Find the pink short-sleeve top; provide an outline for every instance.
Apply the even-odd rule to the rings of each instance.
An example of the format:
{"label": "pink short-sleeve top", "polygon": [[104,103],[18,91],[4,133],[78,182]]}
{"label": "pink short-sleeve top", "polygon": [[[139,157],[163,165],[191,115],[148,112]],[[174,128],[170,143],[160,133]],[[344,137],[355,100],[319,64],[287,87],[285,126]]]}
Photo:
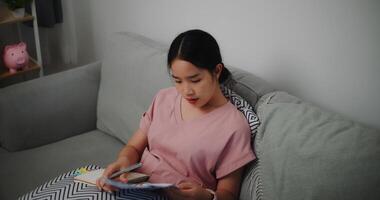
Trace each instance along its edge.
{"label": "pink short-sleeve top", "polygon": [[216,190],[217,180],[229,174],[255,159],[250,143],[250,128],[243,114],[239,111],[229,102],[218,108],[193,120],[188,121],[184,121],[181,116],[180,106],[181,96],[173,86],[158,92],[148,110],[143,115],[140,121],[140,128],[144,134],[147,134],[148,142],[148,146],[144,151],[141,160],[143,166],[137,171],[151,175],[150,176],[149,182],[161,182],[177,184],[182,181],[191,181],[212,189]]}

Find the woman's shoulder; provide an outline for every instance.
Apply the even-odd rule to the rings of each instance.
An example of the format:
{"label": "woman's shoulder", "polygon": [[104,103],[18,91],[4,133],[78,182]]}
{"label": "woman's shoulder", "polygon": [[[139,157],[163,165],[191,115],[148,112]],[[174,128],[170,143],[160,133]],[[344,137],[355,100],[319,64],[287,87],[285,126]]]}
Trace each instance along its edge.
{"label": "woman's shoulder", "polygon": [[175,87],[168,87],[170,88],[165,88],[161,89],[156,93],[155,97],[155,101],[170,103],[171,103],[175,100],[178,95],[178,93]]}
{"label": "woman's shoulder", "polygon": [[177,94],[177,91],[175,87],[170,87],[166,88],[163,88],[158,91],[157,94],[166,95]]}
{"label": "woman's shoulder", "polygon": [[230,102],[228,102],[228,107],[227,105],[229,111],[225,113],[229,113],[227,115],[228,120],[227,120],[230,127],[234,129],[238,129],[249,130],[249,125],[247,119],[244,114],[240,111],[239,111],[237,107],[236,107]]}
{"label": "woman's shoulder", "polygon": [[175,87],[167,87],[169,88],[164,88],[159,90],[156,95],[157,97],[161,97],[176,96],[178,95],[178,93]]}

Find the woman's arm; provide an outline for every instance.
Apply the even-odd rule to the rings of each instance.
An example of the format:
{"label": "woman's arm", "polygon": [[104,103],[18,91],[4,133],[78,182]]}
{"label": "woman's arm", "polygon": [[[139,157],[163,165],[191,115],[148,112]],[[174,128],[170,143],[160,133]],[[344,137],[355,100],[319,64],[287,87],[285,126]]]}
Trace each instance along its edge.
{"label": "woman's arm", "polygon": [[[139,161],[141,157],[144,150],[148,144],[148,140],[145,132],[144,132],[140,129],[138,129],[129,140],[128,142],[119,153],[116,161],[107,166],[108,167],[104,170],[103,177],[108,177],[115,172],[120,170],[120,169],[128,167],[130,165],[135,163]],[[105,182],[98,180],[97,181],[97,185],[100,190],[103,189],[107,191],[111,191],[115,189],[103,183]],[[127,174],[122,174],[119,178],[119,180],[123,182],[127,182]]]}
{"label": "woman's arm", "polygon": [[242,167],[228,175],[222,178],[218,181],[216,193],[217,197],[218,200],[229,200],[238,199],[239,196],[241,179],[243,172],[244,167]]}
{"label": "woman's arm", "polygon": [[144,150],[148,144],[147,134],[140,129],[138,129],[129,140],[127,144],[124,147],[119,153],[118,155],[118,159],[123,158],[127,158],[129,162],[130,165],[139,161],[144,151]]}
{"label": "woman's arm", "polygon": [[[170,199],[199,200],[210,200],[214,199],[213,195],[203,187],[195,183],[189,182],[183,182],[177,185],[178,189],[176,188],[172,188],[166,189],[167,194]],[[233,200],[238,199],[240,190],[240,184],[243,171],[244,167],[242,167],[228,175],[218,180],[217,186],[217,190],[215,191],[216,199],[221,200]]]}

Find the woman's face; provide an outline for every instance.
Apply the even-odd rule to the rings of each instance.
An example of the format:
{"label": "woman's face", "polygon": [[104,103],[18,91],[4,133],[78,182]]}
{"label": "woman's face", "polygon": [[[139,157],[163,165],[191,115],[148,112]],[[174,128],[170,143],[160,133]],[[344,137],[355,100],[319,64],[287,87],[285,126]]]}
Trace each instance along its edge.
{"label": "woman's face", "polygon": [[217,87],[219,87],[218,80],[218,73],[214,78],[208,70],[197,67],[191,63],[180,59],[176,59],[172,62],[171,69],[172,75],[174,82],[175,86],[177,90],[187,102],[196,107],[201,108],[206,108],[210,103],[215,95]]}

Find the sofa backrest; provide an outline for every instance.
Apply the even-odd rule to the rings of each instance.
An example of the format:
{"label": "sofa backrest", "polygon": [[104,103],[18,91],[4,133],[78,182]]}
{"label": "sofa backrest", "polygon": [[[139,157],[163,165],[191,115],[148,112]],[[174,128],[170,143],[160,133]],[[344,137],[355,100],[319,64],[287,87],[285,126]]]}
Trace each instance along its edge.
{"label": "sofa backrest", "polygon": [[138,127],[141,116],[148,108],[154,96],[159,89],[171,86],[171,83],[166,68],[166,53],[168,48],[164,45],[140,35],[128,32],[113,33],[108,39],[104,58],[102,63],[101,80],[99,92],[97,112],[97,128],[117,138],[126,143],[128,139]]}
{"label": "sofa backrest", "polygon": [[274,89],[269,83],[253,74],[241,69],[231,66],[227,66],[227,68],[231,71],[232,75],[230,79],[226,81],[227,86],[246,100],[250,103],[251,106],[255,106],[259,98],[268,93],[274,91]]}

